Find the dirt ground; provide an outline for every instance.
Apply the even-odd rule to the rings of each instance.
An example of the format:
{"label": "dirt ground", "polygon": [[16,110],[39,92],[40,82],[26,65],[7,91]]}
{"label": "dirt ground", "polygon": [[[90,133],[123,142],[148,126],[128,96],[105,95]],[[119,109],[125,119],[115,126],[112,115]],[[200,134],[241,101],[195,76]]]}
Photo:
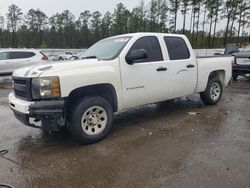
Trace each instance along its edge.
{"label": "dirt ground", "polygon": [[67,134],[63,133],[52,135],[44,135],[42,131],[24,126],[16,120],[8,106],[7,95],[12,90],[0,89],[0,150],[9,150],[6,154],[0,156],[0,183],[10,184],[17,188],[82,187],[105,187],[109,188],[152,187],[239,187],[250,188],[250,80],[243,78],[226,88],[222,101],[217,106],[204,106],[200,101],[198,95],[178,99],[174,101],[145,106],[115,115],[115,130],[104,140],[94,145],[83,145]]}

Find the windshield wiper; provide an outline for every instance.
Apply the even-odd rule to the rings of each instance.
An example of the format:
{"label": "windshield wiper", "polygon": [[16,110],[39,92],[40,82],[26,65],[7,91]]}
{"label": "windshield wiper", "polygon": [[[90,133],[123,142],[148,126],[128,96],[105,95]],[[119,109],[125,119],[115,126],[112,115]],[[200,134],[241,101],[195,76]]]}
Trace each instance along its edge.
{"label": "windshield wiper", "polygon": [[87,56],[85,57],[80,58],[82,59],[97,59],[97,57],[95,56]]}

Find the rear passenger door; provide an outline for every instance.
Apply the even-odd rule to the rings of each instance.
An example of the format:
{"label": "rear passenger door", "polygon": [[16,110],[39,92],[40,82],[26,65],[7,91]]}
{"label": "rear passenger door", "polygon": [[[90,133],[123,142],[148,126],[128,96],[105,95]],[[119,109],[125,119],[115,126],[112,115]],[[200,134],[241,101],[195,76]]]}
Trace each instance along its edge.
{"label": "rear passenger door", "polygon": [[125,59],[121,59],[120,67],[121,65],[121,72],[122,84],[123,96],[124,108],[134,107],[135,106],[147,104],[159,101],[164,100],[168,97],[169,85],[169,77],[168,64],[165,60],[164,62],[160,44],[157,37],[153,36],[147,36],[138,39],[128,51],[126,56],[130,55],[132,51],[137,50],[145,50],[147,54],[146,58],[138,60],[132,64],[128,64],[128,63]]}
{"label": "rear passenger door", "polygon": [[196,91],[195,90],[197,82],[197,67],[196,58],[192,57],[185,40],[183,38],[179,37],[169,36],[165,36],[164,39],[168,51],[170,62],[171,77],[170,94],[170,98],[171,98],[179,97],[187,95],[192,94]]}

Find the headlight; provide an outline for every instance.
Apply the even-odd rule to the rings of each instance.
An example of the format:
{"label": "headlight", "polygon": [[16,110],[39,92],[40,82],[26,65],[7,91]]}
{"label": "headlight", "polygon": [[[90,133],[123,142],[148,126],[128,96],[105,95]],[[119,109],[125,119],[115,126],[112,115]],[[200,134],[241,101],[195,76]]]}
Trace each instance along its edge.
{"label": "headlight", "polygon": [[56,98],[60,97],[60,87],[59,78],[57,77],[45,77],[43,78],[33,78],[32,81],[32,98],[35,99],[43,99]]}

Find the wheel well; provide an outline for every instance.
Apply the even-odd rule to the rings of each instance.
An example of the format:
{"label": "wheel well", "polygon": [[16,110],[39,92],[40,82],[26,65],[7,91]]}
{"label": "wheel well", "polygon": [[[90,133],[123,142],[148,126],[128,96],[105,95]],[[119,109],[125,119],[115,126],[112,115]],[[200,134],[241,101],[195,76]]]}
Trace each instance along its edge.
{"label": "wheel well", "polygon": [[217,70],[212,72],[211,72],[209,76],[209,80],[211,78],[218,77],[221,82],[224,83],[225,79],[225,71],[223,70]]}
{"label": "wheel well", "polygon": [[78,88],[72,91],[69,95],[67,99],[67,108],[75,102],[81,98],[88,96],[99,96],[104,98],[110,102],[110,103],[113,107],[114,112],[116,112],[118,107],[118,104],[116,92],[114,87],[110,84],[98,84],[96,85],[86,86]]}

